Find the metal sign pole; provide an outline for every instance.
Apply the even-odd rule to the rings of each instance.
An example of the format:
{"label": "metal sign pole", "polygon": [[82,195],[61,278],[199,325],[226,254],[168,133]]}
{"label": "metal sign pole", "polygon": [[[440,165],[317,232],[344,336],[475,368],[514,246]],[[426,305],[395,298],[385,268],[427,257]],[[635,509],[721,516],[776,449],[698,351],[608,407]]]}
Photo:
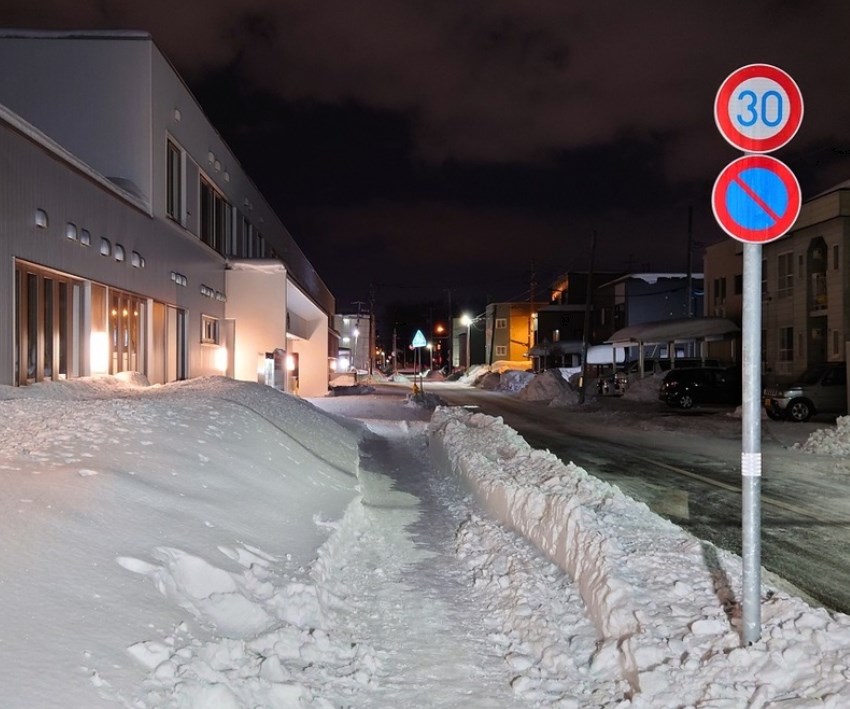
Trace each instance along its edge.
{"label": "metal sign pole", "polygon": [[760,539],[761,517],[761,500],[760,495],[762,467],[761,446],[761,318],[762,243],[744,243],[743,249],[742,381],[742,445],[741,462],[742,484],[742,556],[743,594],[742,601],[743,621],[742,640],[745,646],[759,641],[761,634],[761,548]]}

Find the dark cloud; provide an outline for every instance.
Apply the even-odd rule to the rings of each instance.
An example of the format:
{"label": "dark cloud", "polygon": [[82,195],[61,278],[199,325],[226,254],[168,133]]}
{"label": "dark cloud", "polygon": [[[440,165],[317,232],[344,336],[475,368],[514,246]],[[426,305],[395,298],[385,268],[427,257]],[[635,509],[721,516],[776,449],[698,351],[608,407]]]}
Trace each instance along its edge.
{"label": "dark cloud", "polygon": [[685,268],[688,209],[694,209],[694,239],[705,244],[724,238],[712,219],[708,201],[714,177],[737,153],[721,139],[713,123],[712,102],[722,79],[740,65],[756,62],[774,63],[791,73],[802,88],[807,108],[800,135],[777,155],[797,172],[806,197],[850,177],[850,95],[842,76],[850,62],[850,4],[839,2],[803,3],[777,0],[692,2],[678,0],[580,3],[563,0],[431,0],[427,2],[262,0],[123,3],[29,0],[0,3],[0,23],[17,27],[146,29],[185,77],[210,116],[342,303],[361,298],[370,283],[402,283],[406,288],[457,287],[493,291],[505,280],[527,280],[534,254],[539,272],[585,267],[589,234],[598,232],[601,258],[611,267]]}

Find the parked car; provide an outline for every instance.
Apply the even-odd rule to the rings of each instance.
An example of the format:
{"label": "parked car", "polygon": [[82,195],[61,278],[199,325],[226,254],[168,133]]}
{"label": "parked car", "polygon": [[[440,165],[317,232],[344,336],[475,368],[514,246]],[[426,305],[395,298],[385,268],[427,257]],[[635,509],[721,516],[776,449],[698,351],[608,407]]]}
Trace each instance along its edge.
{"label": "parked car", "polygon": [[672,406],[689,409],[698,404],[736,405],[741,403],[742,396],[741,375],[740,370],[736,368],[710,367],[696,367],[694,368],[672,369],[665,376],[659,391],[659,399]]}
{"label": "parked car", "polygon": [[[648,358],[644,360],[644,372],[648,377],[657,372],[667,372],[673,368],[678,369],[706,367],[721,367],[721,362],[715,359],[709,359],[686,357],[679,357],[672,360],[665,358],[660,359]],[[621,394],[626,389],[630,381],[639,378],[640,374],[639,361],[631,361],[617,371],[614,378],[615,385]]]}
{"label": "parked car", "polygon": [[786,419],[796,422],[805,422],[815,415],[824,413],[845,414],[847,410],[846,362],[830,362],[815,365],[806,370],[794,383],[784,387],[766,388],[764,392],[764,405],[768,416],[775,420]]}

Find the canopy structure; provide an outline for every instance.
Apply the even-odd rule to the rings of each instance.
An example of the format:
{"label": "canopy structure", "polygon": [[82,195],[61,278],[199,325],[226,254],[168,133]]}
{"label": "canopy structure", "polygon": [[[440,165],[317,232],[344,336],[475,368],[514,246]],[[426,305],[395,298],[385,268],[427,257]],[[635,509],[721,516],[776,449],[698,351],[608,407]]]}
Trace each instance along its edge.
{"label": "canopy structure", "polygon": [[709,317],[707,318],[690,318],[649,322],[625,327],[615,332],[606,342],[618,346],[625,346],[651,344],[660,344],[719,339],[740,332],[740,328],[731,321],[725,318]]}
{"label": "canopy structure", "polygon": [[[617,347],[638,346],[638,370],[642,378],[645,374],[644,359],[644,345],[687,343],[722,339],[740,332],[739,326],[725,318],[711,317],[707,318],[690,318],[650,322],[629,326],[616,331],[606,342]],[[672,345],[669,351],[673,351]]]}

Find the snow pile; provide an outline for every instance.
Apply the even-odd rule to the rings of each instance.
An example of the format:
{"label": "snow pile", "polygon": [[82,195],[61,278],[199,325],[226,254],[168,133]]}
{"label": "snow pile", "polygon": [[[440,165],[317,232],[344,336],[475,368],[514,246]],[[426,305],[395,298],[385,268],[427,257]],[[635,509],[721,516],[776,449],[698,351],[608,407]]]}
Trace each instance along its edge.
{"label": "snow pile", "polygon": [[501,374],[497,372],[487,372],[481,377],[477,381],[476,385],[485,390],[496,390],[499,388],[501,381]]}
{"label": "snow pile", "polygon": [[636,377],[630,379],[624,393],[625,398],[637,401],[658,401],[658,394],[665,375],[661,374],[655,374],[641,378]]}
{"label": "snow pile", "polygon": [[472,365],[469,369],[460,376],[457,381],[462,384],[473,386],[477,385],[484,376],[490,373],[490,368],[486,365]]}
{"label": "snow pile", "polygon": [[365,686],[375,667],[368,650],[330,624],[313,562],[334,529],[322,520],[340,519],[358,495],[358,435],[306,402],[267,387],[219,378],[193,380],[160,387],[109,377],[0,390],[0,456],[4,493],[0,505],[0,567],[4,568],[0,596],[5,618],[0,639],[0,674],[4,707],[86,706],[191,707],[320,706],[323,696],[345,697]]}
{"label": "snow pile", "polygon": [[572,464],[566,465],[547,452],[533,450],[499,419],[458,409],[439,408],[428,427],[434,456],[444,468],[462,478],[491,516],[524,535],[574,579],[601,640],[590,662],[589,675],[616,667],[633,692],[632,707],[702,705],[723,706],[762,706],[775,702],[809,706],[846,706],[850,700],[850,617],[812,608],[802,601],[763,588],[762,641],[747,649],[740,646],[741,559],[699,540]]}
{"label": "snow pile", "polygon": [[571,394],[572,390],[569,384],[557,370],[548,370],[536,375],[531,374],[524,388],[518,393],[518,397],[524,400],[531,401],[550,401],[565,395]]}
{"label": "snow pile", "polygon": [[516,393],[523,391],[528,385],[531,382],[537,378],[534,372],[514,370],[506,370],[500,375],[498,390]]}
{"label": "snow pile", "polygon": [[793,448],[811,453],[838,456],[850,456],[850,416],[841,416],[836,419],[835,428],[824,428],[814,431],[804,443],[794,443]]}

